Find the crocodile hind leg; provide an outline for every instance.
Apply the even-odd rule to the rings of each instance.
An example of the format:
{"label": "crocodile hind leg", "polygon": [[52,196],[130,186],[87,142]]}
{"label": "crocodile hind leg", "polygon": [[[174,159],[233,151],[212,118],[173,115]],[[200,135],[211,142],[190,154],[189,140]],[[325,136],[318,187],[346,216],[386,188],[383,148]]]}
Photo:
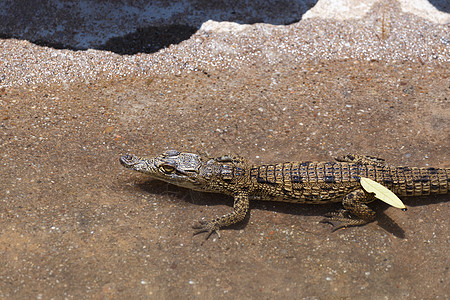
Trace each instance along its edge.
{"label": "crocodile hind leg", "polygon": [[358,189],[346,195],[343,199],[342,203],[344,208],[337,212],[328,213],[325,217],[321,222],[324,223],[329,223],[333,225],[333,232],[341,228],[352,226],[358,226],[366,224],[374,220],[375,218],[375,212],[366,205],[366,203],[369,203],[375,200],[374,194],[370,194],[361,189]]}
{"label": "crocodile hind leg", "polygon": [[212,233],[216,232],[220,238],[219,229],[239,222],[243,220],[248,212],[249,206],[249,197],[247,192],[241,191],[234,195],[234,199],[233,212],[227,214],[217,218],[208,222],[200,221],[198,225],[193,226],[193,229],[197,229],[194,235],[205,232],[207,232],[206,240],[208,239]]}
{"label": "crocodile hind leg", "polygon": [[385,160],[381,158],[369,156],[354,154],[348,154],[350,155],[340,156],[335,158],[336,161],[343,162],[355,163],[363,165],[369,164],[383,166],[385,165]]}

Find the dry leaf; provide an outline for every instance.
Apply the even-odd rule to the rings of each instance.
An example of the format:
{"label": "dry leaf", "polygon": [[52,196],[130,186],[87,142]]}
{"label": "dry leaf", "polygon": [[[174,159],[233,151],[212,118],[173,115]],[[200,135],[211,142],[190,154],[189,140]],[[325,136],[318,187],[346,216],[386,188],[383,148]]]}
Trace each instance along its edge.
{"label": "dry leaf", "polygon": [[384,186],[368,178],[361,177],[360,181],[361,185],[365,191],[371,193],[375,193],[375,197],[380,200],[381,200],[390,205],[397,208],[405,209],[405,205],[403,203],[394,193]]}

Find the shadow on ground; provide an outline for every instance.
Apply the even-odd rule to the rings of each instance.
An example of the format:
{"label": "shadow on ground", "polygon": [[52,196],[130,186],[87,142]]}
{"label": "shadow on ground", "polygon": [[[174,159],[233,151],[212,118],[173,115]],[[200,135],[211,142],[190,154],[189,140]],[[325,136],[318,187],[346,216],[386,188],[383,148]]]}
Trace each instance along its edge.
{"label": "shadow on ground", "polygon": [[[180,201],[185,201],[200,206],[212,207],[216,206],[225,205],[229,207],[229,211],[232,212],[232,198],[226,195],[211,193],[198,192],[176,186],[156,180],[140,182],[136,186],[144,193],[156,195],[164,194],[177,199]],[[244,229],[249,221],[251,210],[256,209],[270,211],[283,214],[288,214],[299,217],[302,216],[313,216],[320,217],[329,212],[336,211],[343,207],[341,203],[336,203],[325,205],[301,205],[289,203],[283,203],[271,201],[252,201],[250,205],[250,210],[244,221],[226,229]],[[387,232],[401,239],[405,239],[405,232],[402,228],[395,220],[383,212],[390,206],[379,201],[375,201],[369,205],[376,212],[377,218],[377,225],[382,228]],[[429,196],[415,197],[411,199],[406,199],[409,206],[419,206],[442,203],[449,200],[447,196],[443,195],[437,195],[435,196]],[[205,216],[206,220],[214,218],[212,216]],[[330,224],[330,231],[332,229]]]}
{"label": "shadow on ground", "polygon": [[242,24],[267,23],[278,25],[285,25],[294,23],[299,21],[304,13],[316,4],[317,0],[291,1],[264,1],[226,2],[189,1],[181,3],[174,3],[163,1],[134,1],[130,3],[104,2],[96,1],[88,2],[79,2],[52,0],[41,3],[26,1],[3,1],[0,5],[0,9],[5,13],[0,20],[0,38],[25,39],[38,45],[62,49],[79,50],[94,49],[111,51],[120,54],[153,53],[172,44],[177,44],[187,39],[199,29],[201,24],[209,20],[234,22]]}
{"label": "shadow on ground", "polygon": [[450,3],[449,1],[433,0],[429,0],[430,3],[437,9],[441,11],[446,13],[450,13]]}

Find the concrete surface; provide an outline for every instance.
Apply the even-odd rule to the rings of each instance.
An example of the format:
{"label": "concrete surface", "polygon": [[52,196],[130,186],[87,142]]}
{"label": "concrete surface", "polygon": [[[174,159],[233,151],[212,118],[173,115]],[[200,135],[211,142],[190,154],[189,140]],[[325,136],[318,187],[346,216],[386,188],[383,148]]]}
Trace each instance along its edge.
{"label": "concrete surface", "polygon": [[[96,2],[48,1],[40,6],[33,1],[1,2],[0,79],[0,263],[0,297],[6,299],[212,299],[449,299],[449,195],[406,199],[407,213],[373,202],[378,221],[359,228],[351,228],[331,233],[329,225],[318,223],[324,213],[338,209],[339,205],[310,206],[256,201],[246,221],[205,242],[202,235],[193,237],[191,227],[198,219],[208,219],[231,211],[231,199],[220,195],[197,193],[154,181],[121,167],[117,158],[127,152],[151,155],[172,148],[218,155],[233,152],[247,157],[255,163],[295,160],[328,159],[338,155],[356,152],[379,156],[396,165],[450,167],[449,47],[448,8],[444,2],[413,2],[425,9],[407,9],[404,1],[338,2],[344,6],[327,8],[326,2],[244,2],[214,5],[200,1],[185,1],[175,5],[155,1],[151,9],[144,9],[143,1],[100,1]],[[343,11],[352,18],[337,18]]]}

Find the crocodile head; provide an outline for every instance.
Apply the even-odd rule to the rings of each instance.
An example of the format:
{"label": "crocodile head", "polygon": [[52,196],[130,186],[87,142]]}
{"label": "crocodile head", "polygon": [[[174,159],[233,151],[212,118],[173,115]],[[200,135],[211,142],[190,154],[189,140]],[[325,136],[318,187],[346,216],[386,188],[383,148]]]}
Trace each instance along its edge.
{"label": "crocodile head", "polygon": [[151,158],[138,157],[134,155],[125,155],[120,158],[120,163],[127,168],[149,175],[153,178],[167,182],[179,186],[197,190],[204,190],[203,178],[200,174],[202,163],[202,157],[196,154],[179,152],[175,150],[169,150],[158,156]]}

